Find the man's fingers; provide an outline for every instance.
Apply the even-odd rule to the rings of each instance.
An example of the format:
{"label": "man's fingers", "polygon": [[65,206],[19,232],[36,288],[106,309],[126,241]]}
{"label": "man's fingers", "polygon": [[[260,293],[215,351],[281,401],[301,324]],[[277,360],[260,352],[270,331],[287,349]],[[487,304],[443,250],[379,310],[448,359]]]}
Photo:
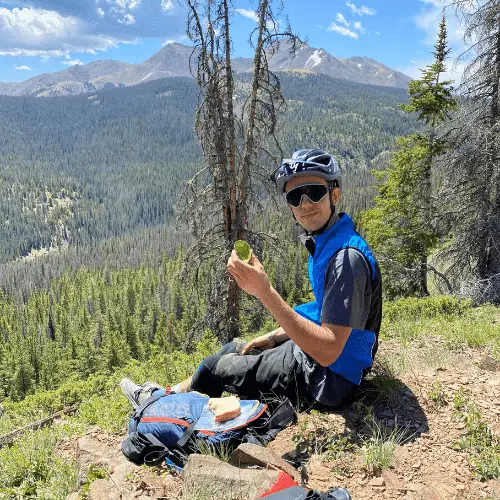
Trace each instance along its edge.
{"label": "man's fingers", "polygon": [[242,350],[242,354],[245,354],[253,347],[254,343],[255,342],[251,341],[244,346]]}

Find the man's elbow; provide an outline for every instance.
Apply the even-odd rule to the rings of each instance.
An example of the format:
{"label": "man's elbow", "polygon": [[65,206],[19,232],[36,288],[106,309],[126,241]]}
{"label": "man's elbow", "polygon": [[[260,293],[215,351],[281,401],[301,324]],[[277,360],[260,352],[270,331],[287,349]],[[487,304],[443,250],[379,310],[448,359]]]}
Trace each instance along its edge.
{"label": "man's elbow", "polygon": [[317,362],[323,367],[328,367],[334,363],[338,358],[340,354],[341,353],[335,353],[335,355],[330,355],[328,356],[324,355],[319,358],[321,359],[316,359]]}

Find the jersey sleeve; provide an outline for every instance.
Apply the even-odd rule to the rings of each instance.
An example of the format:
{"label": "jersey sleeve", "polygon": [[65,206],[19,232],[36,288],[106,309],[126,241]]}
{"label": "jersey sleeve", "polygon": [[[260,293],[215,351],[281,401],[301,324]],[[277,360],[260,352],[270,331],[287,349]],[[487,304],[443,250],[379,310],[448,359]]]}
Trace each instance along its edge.
{"label": "jersey sleeve", "polygon": [[371,285],[370,268],[364,257],[356,248],[346,248],[339,251],[331,260],[326,271],[321,316],[321,322],[339,325],[364,330],[370,309],[371,295]]}

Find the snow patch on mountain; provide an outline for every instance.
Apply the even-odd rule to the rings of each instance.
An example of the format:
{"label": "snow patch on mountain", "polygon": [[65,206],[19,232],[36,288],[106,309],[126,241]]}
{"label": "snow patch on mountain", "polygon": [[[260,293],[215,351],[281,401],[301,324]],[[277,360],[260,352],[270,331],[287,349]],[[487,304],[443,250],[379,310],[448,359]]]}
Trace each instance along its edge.
{"label": "snow patch on mountain", "polygon": [[310,62],[311,61],[312,61],[312,65],[313,67],[319,65],[322,61],[322,56],[320,55],[322,51],[320,50],[315,50],[314,52],[308,59],[305,66],[308,66]]}

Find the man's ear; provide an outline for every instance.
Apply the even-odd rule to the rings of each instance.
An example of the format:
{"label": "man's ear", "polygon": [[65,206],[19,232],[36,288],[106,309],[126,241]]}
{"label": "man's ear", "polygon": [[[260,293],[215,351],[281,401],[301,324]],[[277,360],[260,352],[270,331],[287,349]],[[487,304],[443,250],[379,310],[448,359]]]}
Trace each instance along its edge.
{"label": "man's ear", "polygon": [[341,197],[341,193],[340,188],[336,187],[332,189],[332,200],[335,205],[339,202]]}

